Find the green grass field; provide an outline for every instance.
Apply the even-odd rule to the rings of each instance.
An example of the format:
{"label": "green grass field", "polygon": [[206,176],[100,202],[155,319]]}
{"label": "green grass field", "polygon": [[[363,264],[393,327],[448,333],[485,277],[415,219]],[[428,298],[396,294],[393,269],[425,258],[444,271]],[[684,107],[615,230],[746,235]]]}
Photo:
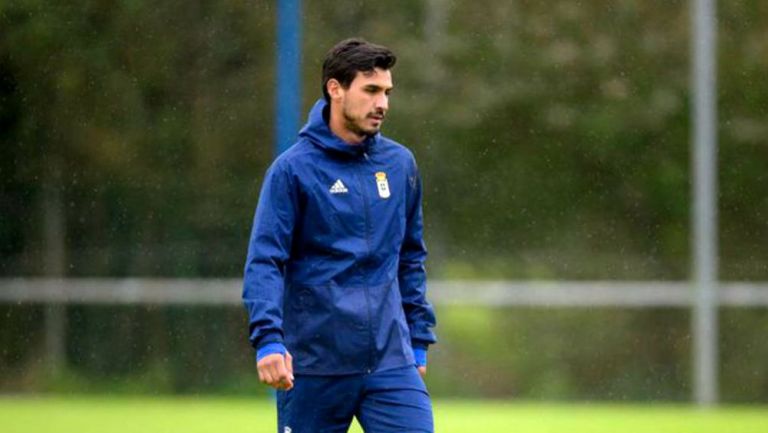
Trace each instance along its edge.
{"label": "green grass field", "polygon": [[[273,403],[259,399],[241,399],[206,397],[160,397],[156,398],[104,397],[7,397],[0,397],[0,432],[7,433],[206,433],[212,432],[243,433],[275,433],[276,425]],[[471,432],[494,433],[710,433],[768,433],[768,406],[729,406],[711,410],[700,410],[686,405],[576,404],[555,404],[479,401],[437,401],[435,405],[436,421],[436,433],[462,433]],[[355,426],[350,432],[361,432]]]}

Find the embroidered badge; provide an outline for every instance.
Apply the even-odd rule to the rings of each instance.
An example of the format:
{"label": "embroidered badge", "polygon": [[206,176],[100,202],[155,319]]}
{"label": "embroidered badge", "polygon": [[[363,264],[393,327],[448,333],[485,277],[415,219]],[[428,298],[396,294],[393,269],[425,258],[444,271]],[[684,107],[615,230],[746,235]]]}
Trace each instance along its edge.
{"label": "embroidered badge", "polygon": [[378,192],[380,197],[385,199],[390,197],[390,191],[387,179],[385,172],[377,172],[375,174]]}

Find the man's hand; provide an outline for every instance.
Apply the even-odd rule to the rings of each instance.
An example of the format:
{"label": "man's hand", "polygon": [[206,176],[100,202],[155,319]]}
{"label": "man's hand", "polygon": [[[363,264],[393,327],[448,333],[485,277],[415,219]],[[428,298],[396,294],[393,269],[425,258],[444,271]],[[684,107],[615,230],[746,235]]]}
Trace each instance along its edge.
{"label": "man's hand", "polygon": [[294,379],[292,365],[292,356],[286,352],[285,356],[279,353],[268,355],[261,359],[257,364],[258,373],[260,381],[278,390],[289,390],[293,388],[293,383]]}
{"label": "man's hand", "polygon": [[418,366],[417,369],[419,373],[423,380],[426,376],[427,372],[427,367],[425,366]]}

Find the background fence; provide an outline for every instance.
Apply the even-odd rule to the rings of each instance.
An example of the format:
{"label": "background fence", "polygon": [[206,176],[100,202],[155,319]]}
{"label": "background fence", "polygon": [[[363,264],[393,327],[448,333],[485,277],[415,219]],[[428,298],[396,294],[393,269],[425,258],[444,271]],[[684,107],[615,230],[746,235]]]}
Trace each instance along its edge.
{"label": "background fence", "polygon": [[[692,369],[696,354],[690,342],[690,311],[695,302],[695,291],[688,282],[620,281],[456,281],[432,280],[429,295],[438,310],[440,343],[432,350],[431,376],[433,392],[440,396],[683,400],[690,398]],[[252,352],[246,341],[246,323],[240,300],[241,279],[101,279],[97,278],[57,279],[0,279],[0,305],[10,326],[0,333],[5,373],[0,389],[13,390],[176,392],[253,392],[247,384],[255,385]],[[753,401],[768,398],[768,369],[760,360],[765,353],[761,348],[768,308],[768,284],[728,282],[720,284],[717,292],[724,329],[720,338],[724,351],[718,358],[717,370],[723,373],[725,401]],[[18,325],[19,316],[28,317]]]}
{"label": "background fence", "polygon": [[[611,307],[634,308],[669,307],[692,307],[695,303],[695,286],[689,282],[635,281],[591,281],[577,282],[555,281],[486,281],[482,280],[444,281],[437,280],[429,282],[429,298],[435,305],[460,305],[494,307],[526,306],[541,307]],[[14,279],[0,279],[0,301],[17,304],[39,303],[48,304],[136,304],[151,305],[174,304],[209,305],[241,305],[242,279],[169,279],[131,278],[121,279],[99,278],[18,278]],[[768,307],[768,283],[722,282],[717,285],[717,304],[726,307]]]}

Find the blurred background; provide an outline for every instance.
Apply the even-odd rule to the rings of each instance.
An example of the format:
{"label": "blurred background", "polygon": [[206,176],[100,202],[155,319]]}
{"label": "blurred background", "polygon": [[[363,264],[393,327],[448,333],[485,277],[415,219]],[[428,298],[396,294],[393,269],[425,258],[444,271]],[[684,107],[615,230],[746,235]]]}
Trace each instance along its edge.
{"label": "blurred background", "polygon": [[[320,93],[320,68],[325,51],[344,37],[360,36],[393,49],[399,57],[385,134],[411,147],[418,159],[423,177],[428,267],[438,311],[438,344],[431,350],[429,384],[433,396],[541,400],[690,401],[692,389],[691,309],[683,302],[641,302],[639,306],[511,301],[503,294],[475,303],[473,289],[493,280],[506,287],[544,281],[572,284],[597,281],[621,283],[685,284],[691,276],[691,38],[689,2],[672,0],[546,1],[391,0],[386,2],[304,1],[301,19],[301,120]],[[80,393],[269,395],[258,383],[239,287],[251,223],[263,174],[275,155],[276,1],[215,1],[86,0],[75,2],[0,1],[0,285],[0,393]],[[722,281],[756,283],[768,281],[768,3],[760,0],[718,2],[719,275]],[[720,307],[719,349],[720,399],[726,402],[768,402],[768,307],[748,303]],[[89,286],[92,302],[62,295],[46,278],[66,278],[60,287]],[[40,285],[49,290],[35,299],[10,294],[15,286],[29,291]],[[110,299],[109,290],[139,288],[142,296]],[[440,285],[456,289],[441,297]]]}

